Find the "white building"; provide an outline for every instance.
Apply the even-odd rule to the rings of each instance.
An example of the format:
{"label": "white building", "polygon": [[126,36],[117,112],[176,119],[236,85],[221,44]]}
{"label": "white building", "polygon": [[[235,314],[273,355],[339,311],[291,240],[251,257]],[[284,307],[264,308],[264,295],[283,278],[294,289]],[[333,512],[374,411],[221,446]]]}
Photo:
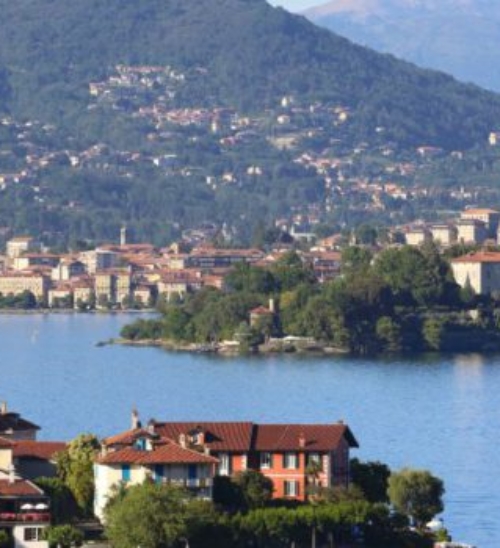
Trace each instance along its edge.
{"label": "white building", "polygon": [[121,483],[127,485],[141,484],[148,478],[158,483],[166,483],[183,487],[192,491],[195,496],[205,499],[211,499],[213,482],[218,460],[207,453],[189,447],[185,436],[181,436],[178,443],[139,427],[116,436],[104,440],[102,453],[94,465],[95,490],[94,513],[102,521],[104,517],[104,508],[113,489]]}
{"label": "white building", "polygon": [[495,291],[500,291],[500,252],[487,252],[481,251],[452,259],[451,264],[452,269],[456,282],[462,287],[470,286],[474,290],[476,294],[489,294]]}

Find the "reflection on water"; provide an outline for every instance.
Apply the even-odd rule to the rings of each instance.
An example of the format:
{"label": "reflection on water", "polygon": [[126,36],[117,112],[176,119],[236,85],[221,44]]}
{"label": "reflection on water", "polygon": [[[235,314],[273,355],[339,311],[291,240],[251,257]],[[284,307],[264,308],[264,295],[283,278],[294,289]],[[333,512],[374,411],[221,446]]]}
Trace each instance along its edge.
{"label": "reflection on water", "polygon": [[373,360],[342,357],[319,358],[284,356],[249,358],[226,358],[165,352],[160,349],[106,346],[97,348],[96,343],[117,335],[122,325],[131,319],[123,315],[0,316],[0,400],[7,399],[11,407],[42,426],[43,439],[68,439],[83,431],[91,431],[103,436],[128,428],[131,408],[137,404],[144,421],[151,417],[167,420],[248,420],[267,422],[331,422],[343,419],[348,422],[361,444],[359,458],[385,461],[393,468],[408,466],[427,468],[444,479],[447,491],[445,522],[458,539],[477,544],[481,548],[497,548],[500,544],[500,461],[497,455],[500,381],[500,357],[479,355],[443,356],[432,354],[405,358]]}

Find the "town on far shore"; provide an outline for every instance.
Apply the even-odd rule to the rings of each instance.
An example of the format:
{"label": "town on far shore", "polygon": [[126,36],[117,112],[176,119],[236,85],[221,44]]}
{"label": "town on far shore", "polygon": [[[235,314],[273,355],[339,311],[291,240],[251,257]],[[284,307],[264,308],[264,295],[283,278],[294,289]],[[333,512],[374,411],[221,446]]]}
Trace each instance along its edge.
{"label": "town on far shore", "polygon": [[[265,424],[248,421],[149,421],[143,424],[136,408],[132,410],[128,429],[99,440],[91,434],[82,434],[70,442],[37,441],[39,427],[2,403],[0,407],[0,546],[12,548],[39,548],[80,546],[84,542],[118,548],[142,522],[141,512],[135,514],[135,519],[119,527],[126,498],[144,494],[143,505],[154,497],[156,520],[169,519],[167,510],[158,501],[184,499],[184,506],[171,510],[179,520],[188,520],[164,546],[245,546],[259,539],[259,546],[285,546],[271,530],[265,532],[256,525],[247,532],[241,520],[289,519],[296,518],[296,525],[284,524],[287,539],[297,539],[296,546],[380,547],[389,540],[411,542],[405,546],[444,548],[471,546],[452,542],[442,520],[435,517],[443,510],[443,482],[427,471],[408,469],[393,473],[381,462],[362,462],[351,457],[351,450],[358,448],[358,441],[348,425],[342,421],[326,424]],[[395,486],[400,481],[419,481],[420,490],[430,489],[426,495],[419,494],[419,502],[400,504]],[[221,534],[230,519],[235,520],[233,540],[211,542],[208,532]],[[150,509],[142,508],[147,520]]]}
{"label": "town on far shore", "polygon": [[463,211],[459,218],[447,224],[416,224],[386,230],[382,237],[369,227],[347,234],[334,234],[325,238],[318,238],[311,225],[305,226],[301,215],[287,225],[277,221],[276,226],[283,235],[273,245],[262,248],[237,249],[214,245],[214,239],[221,230],[209,224],[184,232],[182,240],[159,249],[149,243],[130,243],[126,227],[121,228],[119,242],[103,244],[89,250],[51,253],[36,236],[15,236],[6,242],[6,254],[0,258],[0,305],[4,308],[35,308],[91,310],[153,308],[160,299],[169,302],[206,287],[225,289],[225,278],[235,264],[242,263],[264,268],[271,267],[284,253],[294,250],[311,269],[320,284],[341,276],[342,249],[357,245],[370,248],[375,254],[388,248],[406,246],[420,247],[432,241],[440,251],[455,250],[450,262],[455,280],[462,288],[469,286],[477,295],[491,294],[500,290],[500,252],[496,247],[500,239],[499,228],[500,212],[494,209],[471,208]]}

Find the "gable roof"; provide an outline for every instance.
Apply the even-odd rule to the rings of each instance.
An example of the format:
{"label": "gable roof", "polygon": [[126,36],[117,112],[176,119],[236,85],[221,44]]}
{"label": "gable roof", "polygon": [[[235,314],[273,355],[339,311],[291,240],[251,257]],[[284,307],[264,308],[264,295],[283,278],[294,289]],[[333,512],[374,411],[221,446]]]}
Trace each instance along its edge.
{"label": "gable roof", "polygon": [[200,452],[185,448],[177,444],[171,442],[154,449],[150,451],[133,448],[126,448],[111,452],[97,459],[97,462],[101,464],[137,464],[141,465],[162,464],[182,464],[186,463],[207,464],[215,464],[219,461],[215,458]]}
{"label": "gable roof", "polygon": [[0,437],[0,449],[4,449],[13,448],[15,444],[16,443],[4,437]]}
{"label": "gable roof", "polygon": [[137,440],[141,438],[156,439],[160,436],[156,433],[153,433],[148,430],[144,428],[138,428],[126,431],[111,437],[105,438],[104,443],[109,446],[110,445],[128,445],[132,444]]}
{"label": "gable roof", "polygon": [[251,422],[166,422],[162,423],[155,423],[155,431],[162,436],[174,440],[178,440],[181,434],[189,435],[190,432],[200,429],[204,434],[204,442],[212,451],[244,452],[248,452],[251,448],[253,425]]}
{"label": "gable roof", "polygon": [[8,479],[2,478],[0,480],[0,497],[45,497],[44,492],[32,482],[27,480],[16,478],[13,482]]}
{"label": "gable roof", "polygon": [[350,447],[357,447],[359,446],[357,441],[348,427],[341,423],[324,425],[312,424],[277,424],[255,425],[254,449],[258,451],[295,451],[300,450],[308,452],[323,451],[332,451],[337,449],[342,439],[345,439]]}
{"label": "gable roof", "polygon": [[16,458],[27,458],[50,461],[54,459],[56,454],[66,449],[67,446],[65,442],[54,442],[32,441],[16,440],[13,449],[13,456]]}
{"label": "gable roof", "polygon": [[5,433],[11,431],[40,430],[40,427],[33,423],[24,419],[18,413],[8,412],[0,413],[0,433]]}

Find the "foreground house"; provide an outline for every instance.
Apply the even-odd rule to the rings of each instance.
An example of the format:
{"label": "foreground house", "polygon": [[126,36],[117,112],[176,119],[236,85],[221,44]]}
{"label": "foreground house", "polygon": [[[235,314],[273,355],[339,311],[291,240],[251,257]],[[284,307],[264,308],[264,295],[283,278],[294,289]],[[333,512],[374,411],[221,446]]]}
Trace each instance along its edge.
{"label": "foreground house", "polygon": [[178,443],[161,436],[150,429],[137,428],[128,432],[104,440],[101,454],[96,461],[94,469],[95,489],[94,513],[102,521],[104,508],[114,488],[122,484],[129,485],[142,484],[147,478],[159,483],[167,483],[187,488],[197,497],[211,500],[213,480],[218,460],[204,451],[198,451],[187,446],[186,440],[182,440]]}
{"label": "foreground house", "polygon": [[0,530],[7,532],[13,548],[48,548],[48,543],[42,539],[44,529],[50,525],[49,498],[42,490],[33,483],[18,474],[13,463],[13,452],[17,442],[0,437]]}
{"label": "foreground house", "polygon": [[285,498],[303,501],[307,499],[309,486],[322,487],[347,486],[349,482],[349,472],[350,449],[359,446],[348,426],[341,422],[334,424],[295,424],[261,425],[248,422],[162,422],[150,421],[146,429],[141,428],[138,418],[134,413],[131,430],[103,441],[104,452],[97,461],[95,469],[96,496],[95,503],[95,514],[102,519],[102,511],[113,488],[121,481],[127,483],[139,483],[148,477],[155,480],[183,485],[196,491],[199,496],[210,497],[213,475],[231,476],[246,470],[257,470],[273,481],[275,498]]}

